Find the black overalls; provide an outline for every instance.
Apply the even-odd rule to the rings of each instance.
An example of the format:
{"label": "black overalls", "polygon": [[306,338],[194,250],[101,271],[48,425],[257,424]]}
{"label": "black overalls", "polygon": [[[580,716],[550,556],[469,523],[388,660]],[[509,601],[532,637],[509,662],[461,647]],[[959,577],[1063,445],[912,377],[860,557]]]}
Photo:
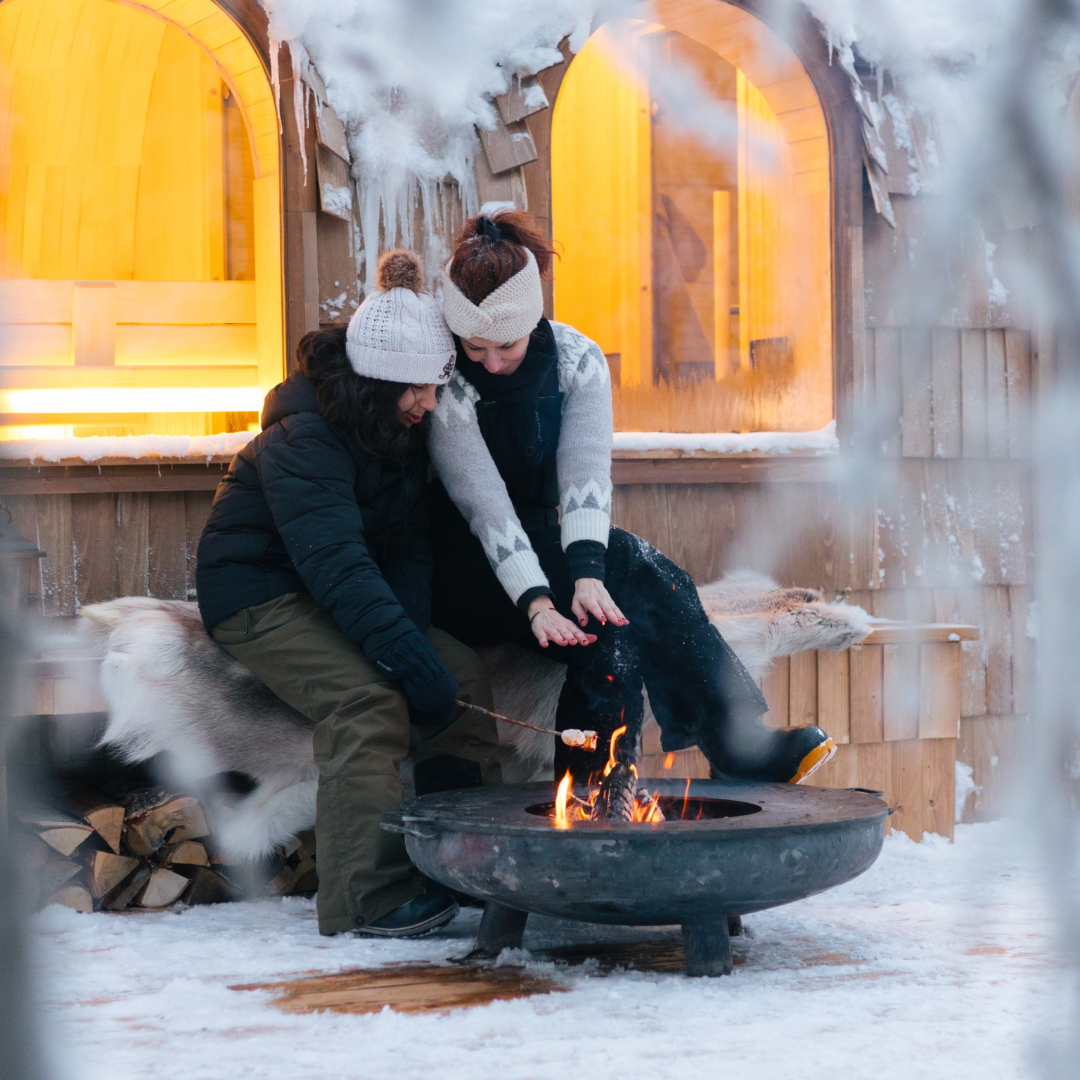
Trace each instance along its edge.
{"label": "black overalls", "polygon": [[585,632],[598,635],[595,645],[539,648],[524,612],[510,600],[493,571],[479,541],[438,481],[432,485],[430,505],[434,562],[432,623],[474,648],[516,641],[569,666],[557,713],[557,728],[592,728],[601,734],[595,755],[556,744],[556,777],[569,768],[582,780],[606,762],[609,734],[622,723],[629,729],[620,746],[630,755],[641,733],[644,686],[658,722],[665,752],[699,745],[719,773],[741,775],[740,760],[756,754],[767,731],[757,719],[768,707],[746,670],[707,619],[691,577],[640,537],[612,527],[605,552],[590,555],[588,540],[569,560],[561,545],[556,454],[561,428],[563,396],[558,387],[557,351],[549,323],[541,319],[522,364],[512,376],[492,376],[458,349],[458,368],[481,395],[476,407],[480,430],[548,580],[557,610],[576,623],[571,608],[576,576],[600,577],[629,622],[628,627],[601,626],[591,617]]}

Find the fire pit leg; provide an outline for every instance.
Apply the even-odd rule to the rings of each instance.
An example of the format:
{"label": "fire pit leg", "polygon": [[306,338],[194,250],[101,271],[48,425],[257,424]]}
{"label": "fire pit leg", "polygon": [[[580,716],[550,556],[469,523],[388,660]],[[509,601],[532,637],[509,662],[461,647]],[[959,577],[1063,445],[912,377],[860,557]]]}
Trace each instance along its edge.
{"label": "fire pit leg", "polygon": [[687,975],[695,977],[714,977],[732,974],[733,964],[730,947],[729,926],[727,917],[722,915],[716,918],[683,922],[682,928]]}
{"label": "fire pit leg", "polygon": [[465,959],[495,958],[506,948],[517,949],[522,947],[523,936],[528,916],[528,912],[518,911],[490,900],[487,901],[473,949]]}

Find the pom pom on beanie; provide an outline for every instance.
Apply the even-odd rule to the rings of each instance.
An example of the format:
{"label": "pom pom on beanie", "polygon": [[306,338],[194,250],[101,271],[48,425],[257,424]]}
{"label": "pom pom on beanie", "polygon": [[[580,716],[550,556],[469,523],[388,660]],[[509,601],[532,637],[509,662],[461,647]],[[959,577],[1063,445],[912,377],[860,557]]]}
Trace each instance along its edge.
{"label": "pom pom on beanie", "polygon": [[418,256],[414,252],[404,249],[393,249],[383,253],[378,262],[376,281],[379,289],[384,292],[394,288],[406,288],[416,293],[424,291],[424,273]]}

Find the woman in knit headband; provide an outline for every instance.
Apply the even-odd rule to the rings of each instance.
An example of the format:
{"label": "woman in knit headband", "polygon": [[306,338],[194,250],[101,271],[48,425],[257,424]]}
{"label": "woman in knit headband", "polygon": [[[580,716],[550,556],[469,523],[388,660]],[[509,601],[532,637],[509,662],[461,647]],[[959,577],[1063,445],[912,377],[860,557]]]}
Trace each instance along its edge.
{"label": "woman in knit headband", "polygon": [[418,793],[499,781],[495,721],[457,708],[456,697],[490,708],[490,686],[479,658],[443,631],[429,629],[431,555],[426,518],[427,434],[437,386],[451,378],[456,350],[435,299],[424,291],[419,259],[410,251],[390,251],[380,259],[377,285],[344,328],[307,333],[298,344],[298,368],[265,398],[261,432],[237,455],[220,485],[197,552],[197,595],[204,624],[216,642],[314,725],[314,753],[319,772],[315,826],[319,860],[318,921],[321,934],[353,931],[372,936],[413,936],[449,922],[458,908],[452,896],[419,876],[410,862],[402,838],[379,828],[385,815],[401,807],[400,765],[413,744],[414,778]]}
{"label": "woman in knit headband", "polygon": [[[766,728],[760,718],[768,706],[745,668],[709,622],[690,576],[639,537],[611,526],[612,401],[607,361],[596,344],[571,327],[544,319],[541,279],[549,270],[553,252],[523,213],[506,212],[469,220],[446,269],[443,310],[457,347],[457,371],[439,395],[429,448],[440,484],[431,494],[434,552],[433,621],[473,647],[517,640],[532,642],[569,666],[557,714],[557,728],[629,729],[619,745],[631,762],[643,717],[643,686],[661,729],[665,751],[699,745],[717,776],[799,783],[836,752],[832,740],[816,725],[781,731]],[[606,761],[609,743],[603,738],[594,754],[557,745],[556,776],[569,767],[581,781]]]}

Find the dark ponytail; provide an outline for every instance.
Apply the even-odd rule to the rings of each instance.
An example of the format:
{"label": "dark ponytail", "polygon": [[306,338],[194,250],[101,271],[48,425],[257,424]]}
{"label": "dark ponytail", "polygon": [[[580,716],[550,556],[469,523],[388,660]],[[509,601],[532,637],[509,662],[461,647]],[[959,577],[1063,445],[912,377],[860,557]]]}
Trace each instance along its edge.
{"label": "dark ponytail", "polygon": [[489,217],[483,215],[469,219],[458,238],[449,269],[450,278],[466,298],[477,305],[527,264],[526,249],[534,254],[541,277],[546,278],[551,268],[553,248],[537,229],[531,216],[519,211],[502,211]]}
{"label": "dark ponytail", "polygon": [[332,329],[308,332],[299,342],[297,356],[300,370],[316,387],[320,415],[336,426],[350,433],[365,452],[380,460],[405,463],[415,451],[428,426],[426,421],[410,429],[402,423],[398,414],[398,403],[410,385],[371,378],[357,374],[352,368],[345,351],[346,327],[337,327]]}

